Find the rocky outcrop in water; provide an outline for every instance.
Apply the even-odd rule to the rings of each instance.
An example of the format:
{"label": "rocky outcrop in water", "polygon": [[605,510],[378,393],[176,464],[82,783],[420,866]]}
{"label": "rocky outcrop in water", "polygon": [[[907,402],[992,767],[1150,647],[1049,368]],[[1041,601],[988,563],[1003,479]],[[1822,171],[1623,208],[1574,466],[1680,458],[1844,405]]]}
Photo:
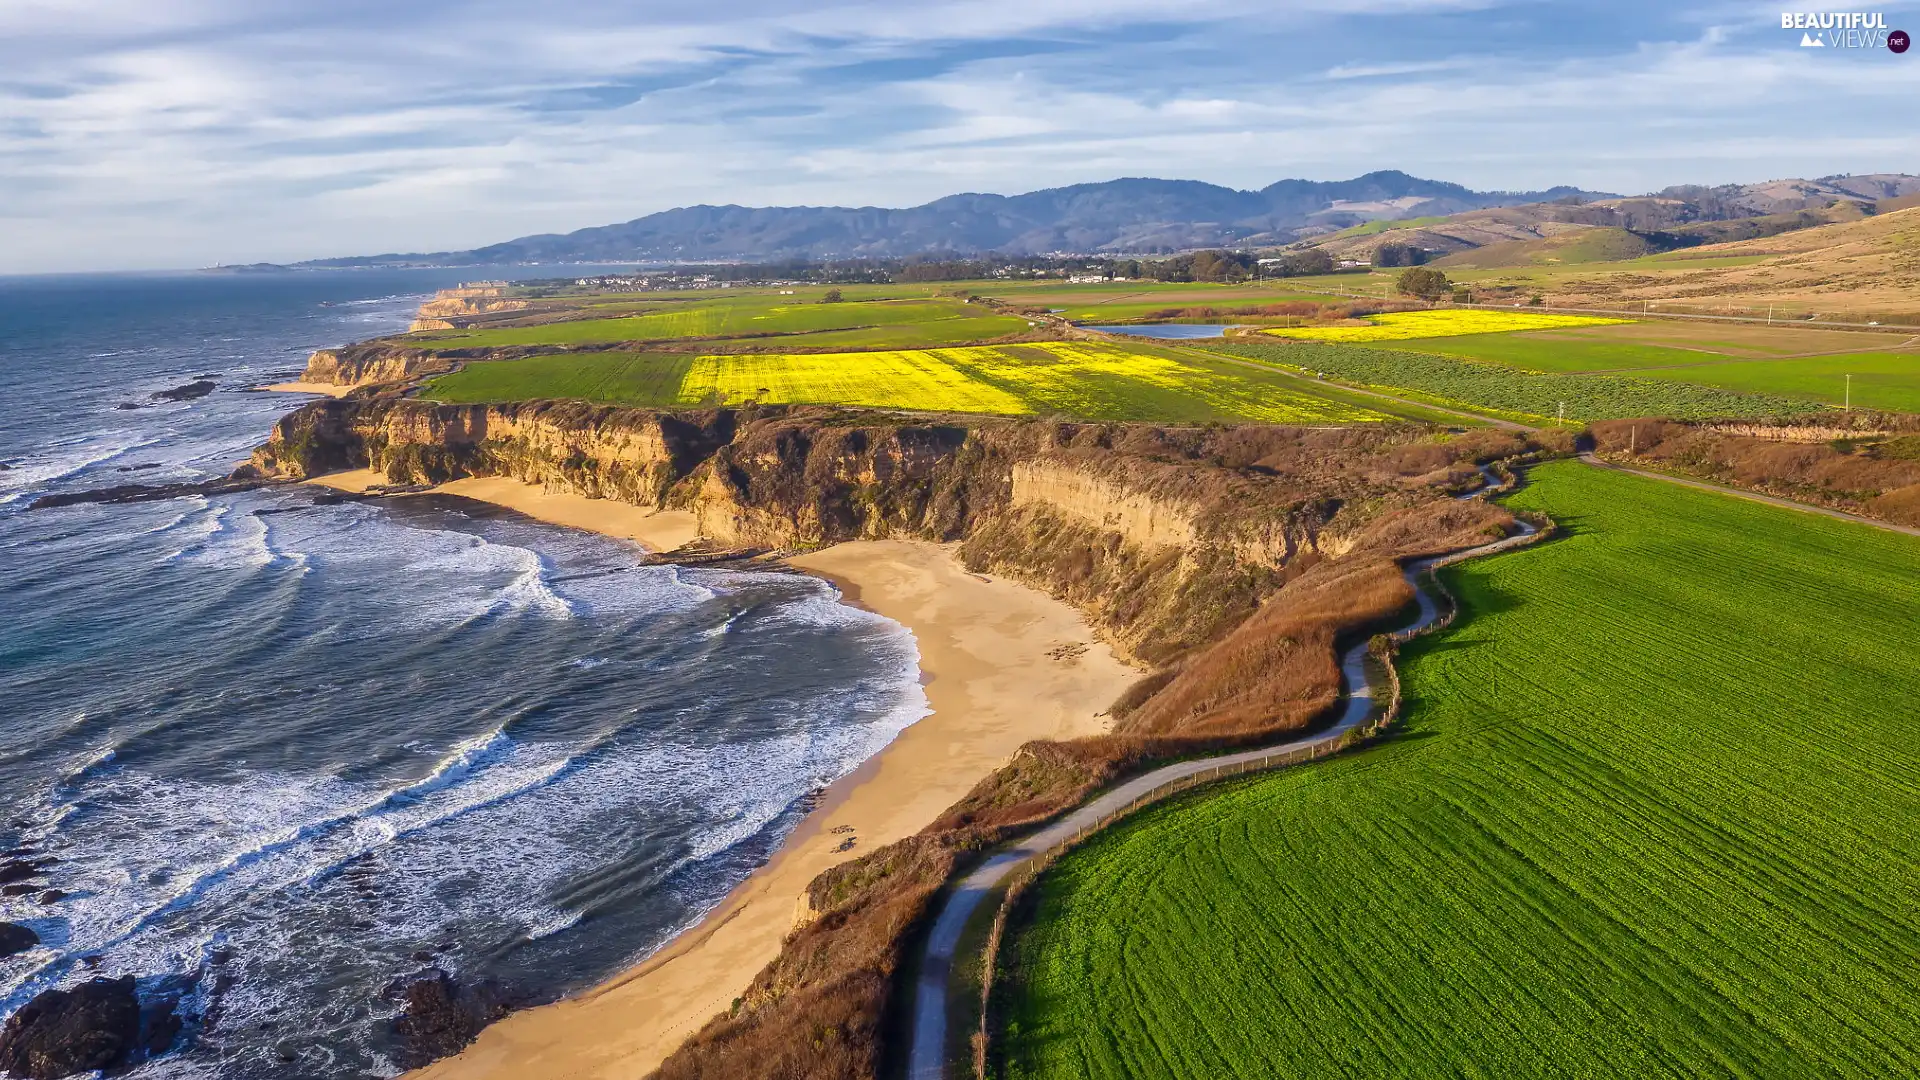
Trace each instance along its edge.
{"label": "rocky outcrop in water", "polygon": [[49,861],[44,859],[14,858],[0,864],[0,885],[26,881],[40,876]]}
{"label": "rocky outcrop in water", "polygon": [[38,945],[40,939],[36,933],[27,927],[7,922],[0,922],[0,958],[8,957],[28,950]]}
{"label": "rocky outcrop in water", "polygon": [[10,1076],[32,1080],[55,1080],[124,1063],[140,1042],[141,1012],[132,975],[117,979],[97,978],[68,990],[49,990],[38,995],[14,1014],[0,1031],[0,1069]]}
{"label": "rocky outcrop in water", "polygon": [[[153,485],[129,484],[76,492],[55,493],[39,497],[28,507],[35,510],[89,503],[122,503],[152,501],[192,496],[214,496],[252,490],[274,481],[244,465],[231,476],[208,481]],[[5,867],[0,867],[0,882],[5,880]]]}
{"label": "rocky outcrop in water", "polygon": [[154,396],[155,400],[174,401],[184,401],[197,399],[211,394],[217,386],[216,382],[206,379],[201,379],[190,383],[158,392]]}
{"label": "rocky outcrop in water", "polygon": [[482,1028],[510,1012],[511,1002],[505,990],[491,981],[463,986],[442,970],[430,969],[390,987],[389,995],[404,1002],[404,1013],[392,1023],[394,1031],[403,1040],[404,1050],[397,1056],[402,1064],[413,1068],[459,1052],[477,1037]]}

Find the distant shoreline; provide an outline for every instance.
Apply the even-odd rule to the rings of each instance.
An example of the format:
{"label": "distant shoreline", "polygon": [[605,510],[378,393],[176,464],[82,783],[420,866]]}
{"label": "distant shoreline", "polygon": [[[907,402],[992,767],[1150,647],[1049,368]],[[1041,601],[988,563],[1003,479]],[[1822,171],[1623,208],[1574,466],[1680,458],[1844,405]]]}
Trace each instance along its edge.
{"label": "distant shoreline", "polygon": [[[807,917],[806,885],[823,870],[920,831],[1032,739],[1071,739],[1107,731],[1106,709],[1140,674],[1101,644],[1079,611],[1016,582],[972,574],[958,564],[950,545],[888,540],[848,542],[787,560],[788,564],[835,584],[845,601],[900,623],[913,633],[931,712],[831,787],[771,858],[703,919],[633,969],[575,997],[510,1015],[488,1029],[464,1052],[407,1075],[435,1080],[516,1080],[531,1076],[628,1078],[648,1073],[745,990],[759,970],[774,959],[796,921]],[[653,551],[670,551],[698,535],[692,514],[559,494],[506,478],[469,478],[431,489],[511,508],[542,521],[639,542]],[[357,492],[385,478],[363,470],[318,477],[308,483]]]}

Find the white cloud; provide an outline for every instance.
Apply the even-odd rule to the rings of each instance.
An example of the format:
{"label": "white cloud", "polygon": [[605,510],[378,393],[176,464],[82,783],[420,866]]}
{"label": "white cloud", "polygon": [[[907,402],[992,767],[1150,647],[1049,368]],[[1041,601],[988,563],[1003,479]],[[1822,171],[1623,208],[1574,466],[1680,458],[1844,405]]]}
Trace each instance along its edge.
{"label": "white cloud", "polygon": [[1331,177],[1390,167],[1484,187],[1585,186],[1637,191],[1677,182],[1910,167],[1900,125],[1920,83],[1920,66],[1860,57],[1814,59],[1744,28],[1761,20],[1726,6],[1678,11],[1665,41],[1637,30],[1658,20],[1566,7],[1611,34],[1514,31],[1541,9],[1480,2],[1202,3],[1171,11],[1157,0],[983,0],[905,5],[863,2],[652,5],[643,19],[618,3],[575,4],[562,19],[522,3],[377,5],[368,0],[265,6],[217,0],[142,5],[113,0],[11,0],[0,20],[0,271],[179,265],[469,247],[532,232],[569,230],[693,202],[910,204],[960,190],[1014,191],[1128,175],[1177,176],[1255,187],[1292,174]]}

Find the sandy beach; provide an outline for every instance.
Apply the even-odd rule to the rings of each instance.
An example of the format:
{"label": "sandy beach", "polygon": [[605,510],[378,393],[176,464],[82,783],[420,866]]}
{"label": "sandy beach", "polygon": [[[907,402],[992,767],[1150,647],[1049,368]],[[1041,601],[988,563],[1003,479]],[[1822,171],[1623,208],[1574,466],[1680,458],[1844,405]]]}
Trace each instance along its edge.
{"label": "sandy beach", "polygon": [[258,389],[277,392],[316,394],[334,397],[341,397],[357,387],[354,386],[324,383],[314,383],[299,381],[289,382],[258,387]]}
{"label": "sandy beach", "polygon": [[[904,541],[849,542],[790,560],[792,565],[833,581],[849,601],[907,626],[915,636],[931,713],[834,786],[765,867],[754,873],[704,920],[644,963],[601,986],[560,1002],[514,1014],[489,1028],[463,1053],[407,1075],[436,1080],[635,1079],[649,1072],[711,1017],[725,1010],[775,954],[803,908],[805,885],[822,870],[919,831],[1031,738],[1075,738],[1107,730],[1104,711],[1138,674],[1099,642],[1078,612],[1062,602],[1009,581],[971,574],[958,564],[951,547]],[[553,523],[636,540],[653,550],[668,550],[693,537],[692,516],[545,492],[514,480],[466,479],[434,489],[503,505]],[[351,491],[385,481],[377,473],[339,473],[313,481]]]}

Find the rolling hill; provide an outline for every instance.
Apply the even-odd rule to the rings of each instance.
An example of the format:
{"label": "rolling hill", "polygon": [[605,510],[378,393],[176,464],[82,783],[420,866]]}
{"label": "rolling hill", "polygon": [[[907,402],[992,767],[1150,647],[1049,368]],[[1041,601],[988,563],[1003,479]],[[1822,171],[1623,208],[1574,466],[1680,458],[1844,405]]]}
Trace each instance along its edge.
{"label": "rolling hill", "polygon": [[1446,215],[1479,209],[1595,195],[1569,186],[1534,192],[1477,192],[1457,184],[1421,179],[1398,171],[1382,171],[1339,182],[1283,180],[1254,192],[1193,181],[1131,178],[1036,191],[1020,195],[958,194],[912,208],[689,206],[624,222],[566,233],[530,236],[467,251],[384,255],[312,261],[301,266],[476,265],[540,262],[703,261],[907,256],[933,254],[1078,252],[1153,253],[1223,246],[1275,245],[1292,241],[1306,232],[1327,232],[1382,218]]}

